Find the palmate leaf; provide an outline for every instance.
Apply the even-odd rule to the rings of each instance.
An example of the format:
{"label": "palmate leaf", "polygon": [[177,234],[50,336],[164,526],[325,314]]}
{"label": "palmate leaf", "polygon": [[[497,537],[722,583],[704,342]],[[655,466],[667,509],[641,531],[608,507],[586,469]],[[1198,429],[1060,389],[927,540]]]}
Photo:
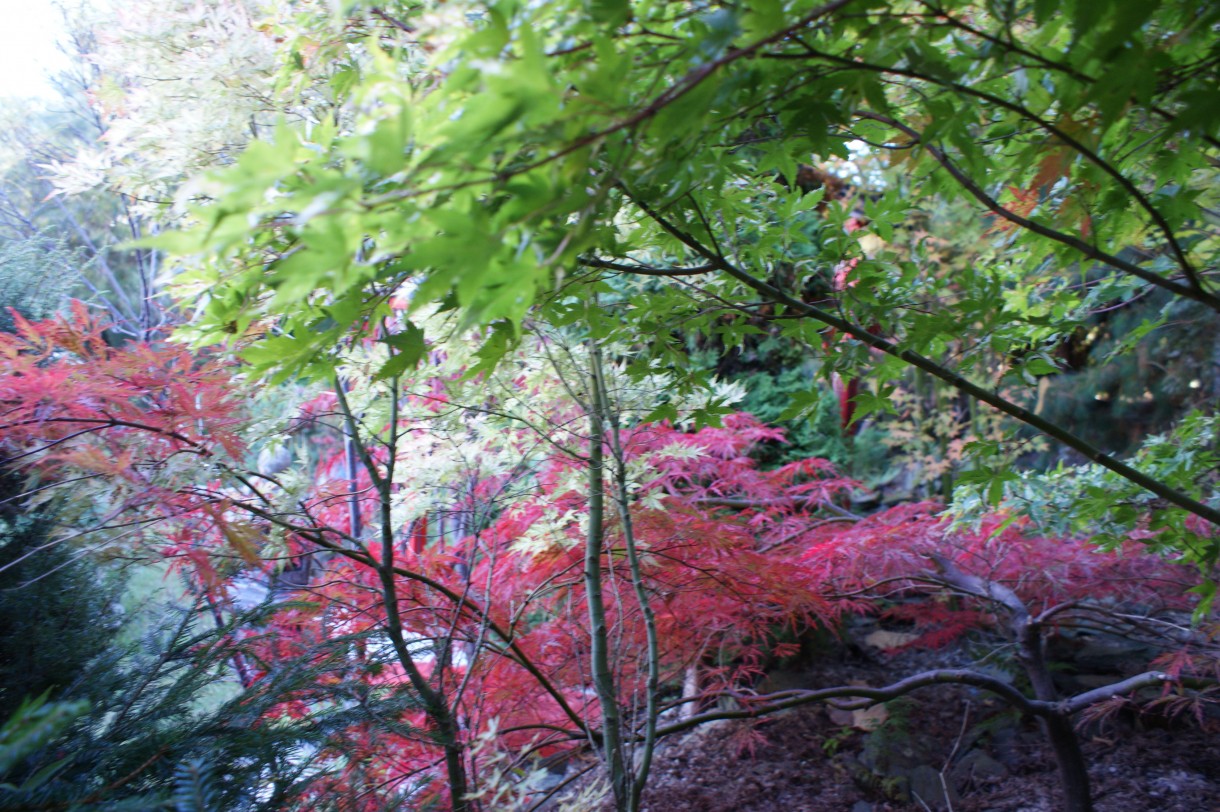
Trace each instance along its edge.
{"label": "palmate leaf", "polygon": [[408,321],[400,332],[385,337],[381,340],[395,351],[390,358],[378,371],[375,378],[381,380],[394,378],[416,367],[427,352],[424,331]]}

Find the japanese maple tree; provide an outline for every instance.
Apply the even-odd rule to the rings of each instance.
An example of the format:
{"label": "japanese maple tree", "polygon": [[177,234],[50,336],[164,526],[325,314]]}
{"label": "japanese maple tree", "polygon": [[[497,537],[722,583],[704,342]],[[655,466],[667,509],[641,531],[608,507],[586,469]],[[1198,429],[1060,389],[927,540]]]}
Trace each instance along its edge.
{"label": "japanese maple tree", "polygon": [[[386,377],[398,350],[387,320],[380,336],[351,347],[333,380],[279,426],[300,459],[258,468],[246,437],[268,443],[241,408],[242,370],[218,356],[164,344],[111,347],[87,310],[78,305],[71,316],[34,324],[19,320],[17,334],[0,337],[9,372],[0,380],[4,455],[30,477],[34,498],[68,487],[93,495],[72,532],[92,534],[128,554],[170,557],[218,611],[235,610],[260,589],[293,599],[231,639],[236,669],[247,686],[276,691],[283,669],[317,668],[317,683],[284,690],[264,718],[307,718],[321,708],[376,701],[383,714],[337,725],[316,759],[328,769],[302,796],[369,811],[409,800],[477,810],[495,751],[519,760],[590,746],[601,756],[618,809],[637,809],[658,738],[713,719],[757,715],[809,701],[876,702],[945,681],[977,685],[1042,718],[1060,758],[1070,807],[1088,809],[1088,784],[1069,719],[1074,713],[1140,688],[1170,684],[1183,674],[1152,670],[1105,688],[1063,698],[1050,681],[1043,650],[1044,630],[1083,617],[1130,625],[1193,607],[1184,595],[1198,572],[1131,548],[1100,553],[1083,538],[1042,536],[1014,516],[988,516],[978,528],[954,527],[930,504],[905,505],[862,518],[844,507],[855,484],[823,460],[809,459],[762,471],[751,452],[784,434],[741,413],[704,427],[646,420],[655,392],[587,342],[569,342],[562,331],[539,331],[518,349],[513,364],[479,369],[477,344],[432,345],[426,360]],[[1000,628],[1014,637],[1033,697],[988,674],[967,669],[934,670],[882,687],[840,686],[756,696],[764,658],[791,650],[775,641],[781,631],[836,626],[845,613],[867,611],[914,623],[922,645],[937,645],[975,628]],[[910,601],[932,590],[964,597],[961,604]]]}

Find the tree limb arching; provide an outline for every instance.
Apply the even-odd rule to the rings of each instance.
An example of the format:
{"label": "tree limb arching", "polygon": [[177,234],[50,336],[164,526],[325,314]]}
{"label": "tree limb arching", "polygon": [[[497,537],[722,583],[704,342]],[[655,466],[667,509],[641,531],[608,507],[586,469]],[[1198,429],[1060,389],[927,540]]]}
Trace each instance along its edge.
{"label": "tree limb arching", "polygon": [[943,149],[927,142],[921,133],[895,119],[867,111],[857,111],[855,115],[860,118],[884,124],[905,134],[924,149],[957,181],[958,185],[986,207],[989,211],[1021,228],[1073,248],[1086,258],[1103,263],[1177,295],[1202,303],[1220,311],[1220,299],[1206,292],[1197,284],[1187,286],[1166,278],[1102,250],[1078,238],[1024,217],[1003,206],[957,166]]}
{"label": "tree limb arching", "polygon": [[1068,430],[973,382],[921,354],[902,348],[899,343],[874,334],[864,327],[816,306],[804,302],[772,284],[743,270],[675,224],[649,204],[620,185],[627,197],[664,230],[721,271],[774,302],[844,333],[868,346],[925,371],[972,398],[995,408],[1078,452],[1102,467],[1216,526],[1220,526],[1220,511],[1140,471],[1110,455]]}

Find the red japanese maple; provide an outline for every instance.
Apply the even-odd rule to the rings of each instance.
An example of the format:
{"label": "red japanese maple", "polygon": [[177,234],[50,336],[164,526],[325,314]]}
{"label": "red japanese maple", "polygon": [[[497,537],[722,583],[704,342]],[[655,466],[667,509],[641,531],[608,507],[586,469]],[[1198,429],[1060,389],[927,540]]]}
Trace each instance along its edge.
{"label": "red japanese maple", "polygon": [[[1133,549],[1099,552],[1082,539],[1046,538],[1008,517],[989,517],[976,529],[953,529],[932,504],[904,505],[864,518],[842,508],[855,484],[820,459],[760,471],[752,453],[760,444],[783,442],[783,433],[746,415],[730,415],[720,427],[689,431],[666,424],[636,424],[566,447],[552,442],[513,470],[466,483],[447,509],[481,519],[456,523],[424,514],[394,528],[392,505],[406,496],[395,481],[395,436],[428,428],[406,422],[380,428],[389,440],[369,442],[321,424],[346,405],[341,389],[324,395],[303,409],[300,426],[312,425],[316,460],[307,486],[288,507],[272,498],[286,486],[245,461],[240,379],[219,357],[170,344],[109,346],[100,324],[79,304],[70,317],[33,325],[18,318],[18,333],[0,336],[7,371],[0,380],[0,451],[42,484],[100,482],[98,508],[87,512],[87,529],[145,531],[139,550],[174,559],[193,585],[220,606],[231,606],[255,573],[289,600],[238,639],[245,679],[273,690],[279,669],[317,667],[316,684],[287,692],[271,715],[307,716],[322,703],[358,703],[370,696],[404,698],[393,718],[353,718],[315,758],[332,768],[307,790],[351,810],[380,809],[395,799],[446,798],[466,809],[465,793],[479,784],[476,740],[519,754],[542,754],[598,740],[603,707],[591,684],[585,517],[590,494],[580,488],[592,441],[633,473],[627,495],[603,485],[626,509],[611,513],[598,559],[618,704],[634,719],[644,705],[651,665],[670,704],[697,710],[701,699],[729,692],[744,702],[766,656],[780,651],[776,630],[835,625],[845,612],[882,610],[917,627],[922,645],[937,645],[1016,609],[1049,621],[1080,607],[1188,607],[1181,597],[1189,572]],[[628,566],[628,518],[660,659],[650,663],[645,613]],[[412,397],[450,409],[449,381],[438,376]],[[931,589],[966,595],[971,603],[909,602]],[[693,675],[701,692],[681,697],[678,686]],[[524,448],[524,441],[506,433],[505,448]],[[809,698],[853,695],[847,688]],[[764,696],[750,713],[772,709]]]}

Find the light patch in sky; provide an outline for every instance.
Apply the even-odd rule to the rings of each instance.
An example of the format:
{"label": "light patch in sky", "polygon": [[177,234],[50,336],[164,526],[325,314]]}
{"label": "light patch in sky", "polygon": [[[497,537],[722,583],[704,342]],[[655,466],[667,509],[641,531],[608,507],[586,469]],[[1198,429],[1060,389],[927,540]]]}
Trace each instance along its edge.
{"label": "light patch in sky", "polygon": [[66,69],[69,60],[57,49],[56,40],[62,36],[63,26],[62,16],[52,0],[0,0],[0,97],[53,97],[55,92],[48,79],[48,75]]}

